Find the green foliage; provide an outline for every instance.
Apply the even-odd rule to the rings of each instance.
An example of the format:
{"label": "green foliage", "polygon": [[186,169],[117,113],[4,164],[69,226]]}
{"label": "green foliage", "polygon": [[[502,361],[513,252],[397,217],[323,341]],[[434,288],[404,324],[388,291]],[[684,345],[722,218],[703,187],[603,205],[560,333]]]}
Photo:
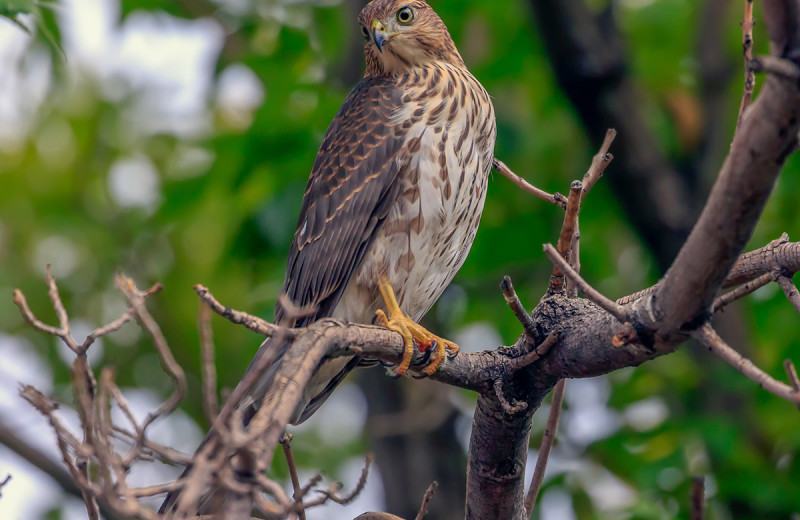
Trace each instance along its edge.
{"label": "green foliage", "polygon": [[[176,17],[221,16],[231,28],[214,71],[216,82],[230,64],[246,65],[263,83],[265,98],[241,125],[209,98],[213,129],[200,137],[180,138],[165,133],[147,134],[132,130],[130,114],[139,93],[109,98],[99,81],[83,75],[77,83],[60,69],[29,133],[16,145],[0,149],[0,330],[28,338],[52,365],[61,397],[67,401],[68,368],[56,356],[52,340],[27,329],[10,300],[11,289],[22,288],[39,317],[54,322],[43,284],[44,262],[51,262],[72,317],[97,326],[110,320],[123,308],[113,288],[113,273],[122,269],[143,287],[160,280],[166,287],[150,304],[178,359],[190,374],[190,391],[185,407],[202,425],[194,284],[205,284],[224,303],[269,318],[283,278],[284,263],[305,183],[322,136],[355,78],[344,73],[360,57],[350,44],[361,36],[343,6],[281,5],[282,17],[254,9],[234,15],[203,1],[172,2],[123,0],[120,24],[134,12],[163,10]],[[667,403],[668,417],[644,432],[625,423],[613,434],[588,446],[584,456],[636,491],[633,505],[623,512],[599,512],[587,491],[572,477],[553,479],[544,488],[567,488],[579,518],[686,518],[691,476],[705,473],[713,479],[711,518],[783,518],[800,509],[798,454],[800,447],[800,418],[790,406],[761,390],[720,361],[688,345],[679,352],[611,378],[610,410],[622,414],[629,405],[655,396]],[[565,192],[571,179],[581,177],[594,154],[573,111],[556,85],[526,1],[440,0],[432,3],[445,21],[472,71],[492,95],[498,118],[497,156],[542,189]],[[551,267],[540,246],[556,239],[563,213],[521,191],[497,173],[492,176],[481,228],[467,261],[455,282],[465,290],[443,314],[446,336],[475,321],[493,323],[506,343],[521,332],[496,287],[503,274],[511,275],[525,305],[533,306],[545,289]],[[650,125],[671,157],[682,157],[680,130],[674,125],[667,100],[677,92],[697,102],[698,76],[693,45],[698,33],[698,7],[694,1],[621,2],[618,13],[636,80],[645,90]],[[581,223],[583,271],[588,280],[612,298],[622,296],[657,281],[655,263],[623,216],[608,186],[601,181],[584,204]],[[728,312],[741,316],[732,342],[772,375],[782,378],[781,360],[797,354],[800,319],[773,287]],[[122,387],[147,387],[165,397],[169,391],[147,340],[131,326],[104,340],[104,361],[118,366],[118,381]],[[110,193],[109,173],[118,161],[132,158],[150,163],[157,173],[159,202],[144,208],[119,206]],[[785,232],[799,234],[796,212],[800,164],[795,156],[789,163],[751,244],[755,248]],[[222,387],[235,385],[259,344],[258,338],[243,329],[215,319],[218,370]],[[297,437],[301,465],[333,472],[347,459],[368,451],[361,438],[330,451],[312,430]],[[0,14],[21,26],[19,14],[34,14],[38,33],[59,50],[59,33],[46,4],[25,0],[0,2]],[[727,47],[734,58],[739,50],[737,15],[730,13]],[[732,123],[738,107],[739,75],[734,75],[728,106]]]}
{"label": "green foliage", "polygon": [[57,26],[54,22],[52,15],[49,11],[58,6],[57,2],[47,2],[35,0],[2,0],[0,3],[0,17],[8,20],[26,33],[31,34],[31,32],[27,25],[21,21],[21,15],[28,15],[34,20],[37,32],[52,49],[59,52],[62,58],[65,56],[64,51],[61,45]]}

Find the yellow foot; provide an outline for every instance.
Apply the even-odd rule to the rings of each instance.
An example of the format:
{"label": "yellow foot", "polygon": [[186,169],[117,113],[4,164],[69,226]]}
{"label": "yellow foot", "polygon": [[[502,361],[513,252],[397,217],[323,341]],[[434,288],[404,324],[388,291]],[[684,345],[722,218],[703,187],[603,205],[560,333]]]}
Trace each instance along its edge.
{"label": "yellow foot", "polygon": [[406,373],[413,357],[415,341],[422,353],[430,351],[430,359],[428,364],[422,369],[422,373],[429,376],[435,373],[445,358],[455,356],[460,350],[457,344],[432,334],[423,327],[403,314],[399,307],[392,288],[386,277],[380,277],[379,287],[389,314],[388,318],[382,310],[377,310],[377,322],[385,327],[400,333],[404,339],[404,351],[402,361],[394,370],[395,375],[399,377]]}

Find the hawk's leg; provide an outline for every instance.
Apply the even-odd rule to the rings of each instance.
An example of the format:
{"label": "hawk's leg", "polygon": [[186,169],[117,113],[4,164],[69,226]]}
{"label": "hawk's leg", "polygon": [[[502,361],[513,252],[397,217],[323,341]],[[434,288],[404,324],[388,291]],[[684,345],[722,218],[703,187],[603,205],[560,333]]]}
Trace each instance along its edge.
{"label": "hawk's leg", "polygon": [[458,345],[448,340],[436,336],[417,323],[403,314],[396,300],[395,294],[387,277],[382,276],[379,282],[379,288],[388,311],[388,318],[382,310],[377,310],[377,322],[390,329],[398,332],[403,336],[405,346],[402,360],[400,364],[394,371],[397,376],[402,376],[410,366],[414,351],[414,341],[418,344],[421,351],[425,352],[433,348],[429,364],[422,369],[422,373],[429,376],[436,371],[447,356],[455,356],[459,351]]}

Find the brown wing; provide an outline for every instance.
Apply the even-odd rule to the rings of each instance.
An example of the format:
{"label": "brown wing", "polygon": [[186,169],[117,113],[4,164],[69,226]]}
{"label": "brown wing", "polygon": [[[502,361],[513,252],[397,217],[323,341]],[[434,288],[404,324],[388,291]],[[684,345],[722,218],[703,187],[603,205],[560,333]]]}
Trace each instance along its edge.
{"label": "brown wing", "polygon": [[[349,95],[328,130],[316,158],[304,197],[297,227],[290,251],[283,291],[296,306],[316,308],[315,314],[297,321],[296,326],[302,326],[331,314],[351,276],[370,246],[387,214],[396,192],[396,180],[403,166],[400,158],[404,133],[400,125],[391,123],[392,114],[401,104],[402,93],[390,78],[364,78]],[[282,321],[284,310],[278,303],[275,310],[276,323]]]}

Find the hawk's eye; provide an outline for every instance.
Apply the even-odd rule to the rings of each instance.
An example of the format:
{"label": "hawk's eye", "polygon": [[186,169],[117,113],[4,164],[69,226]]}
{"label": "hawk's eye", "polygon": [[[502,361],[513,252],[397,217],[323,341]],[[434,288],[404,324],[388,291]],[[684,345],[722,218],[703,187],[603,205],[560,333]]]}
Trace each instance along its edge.
{"label": "hawk's eye", "polygon": [[370,39],[370,35],[369,31],[365,26],[361,26],[361,31],[365,39],[368,40]]}
{"label": "hawk's eye", "polygon": [[414,16],[412,9],[408,7],[404,7],[398,11],[396,17],[398,21],[402,24],[409,24],[413,20]]}

